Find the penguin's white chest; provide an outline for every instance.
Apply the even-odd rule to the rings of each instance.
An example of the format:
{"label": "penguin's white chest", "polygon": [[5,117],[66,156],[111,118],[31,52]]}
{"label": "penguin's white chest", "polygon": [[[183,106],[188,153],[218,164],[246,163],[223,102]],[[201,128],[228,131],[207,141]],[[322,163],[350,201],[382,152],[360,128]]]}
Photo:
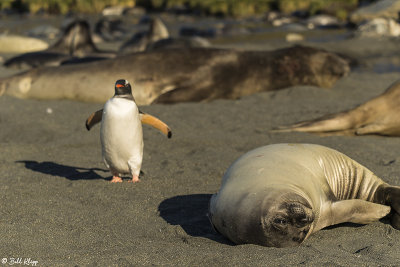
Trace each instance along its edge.
{"label": "penguin's white chest", "polygon": [[114,175],[126,174],[139,175],[143,153],[143,138],[142,127],[137,106],[133,100],[113,97],[106,102],[103,111],[100,136],[102,147],[102,153],[104,162]]}

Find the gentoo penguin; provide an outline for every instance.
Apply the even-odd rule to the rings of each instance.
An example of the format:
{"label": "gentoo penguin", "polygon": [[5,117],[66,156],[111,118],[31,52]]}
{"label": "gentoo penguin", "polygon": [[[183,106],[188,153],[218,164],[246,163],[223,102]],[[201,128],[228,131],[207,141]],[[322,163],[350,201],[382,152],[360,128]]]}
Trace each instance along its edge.
{"label": "gentoo penguin", "polygon": [[139,182],[139,175],[142,162],[143,150],[143,135],[141,123],[148,124],[158,129],[170,138],[172,134],[168,126],[163,122],[152,116],[139,111],[132,94],[131,86],[127,80],[122,79],[116,81],[115,88],[115,93],[113,97],[107,101],[103,109],[95,112],[86,120],[86,127],[89,131],[92,126],[101,121],[100,139],[101,139],[103,161],[110,170],[113,176],[111,182],[122,182],[121,175],[129,173],[132,177],[132,182]]}

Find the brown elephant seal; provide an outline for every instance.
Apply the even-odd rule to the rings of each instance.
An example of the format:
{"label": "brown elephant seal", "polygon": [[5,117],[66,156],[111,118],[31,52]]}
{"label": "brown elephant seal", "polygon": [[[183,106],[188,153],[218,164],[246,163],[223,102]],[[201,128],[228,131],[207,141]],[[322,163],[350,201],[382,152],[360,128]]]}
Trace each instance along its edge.
{"label": "brown elephant seal", "polygon": [[122,76],[135,81],[135,90],[133,94],[138,105],[147,105],[153,103],[172,103],[192,101],[204,101],[223,98],[228,99],[235,99],[248,95],[260,92],[280,89],[296,85],[314,85],[322,87],[330,87],[341,77],[348,74],[350,70],[348,61],[333,53],[310,47],[296,46],[272,51],[242,51],[218,49],[197,48],[177,49],[164,49],[147,52],[130,54],[112,59],[72,65],[39,68],[7,78],[0,79],[0,90],[9,95],[21,98],[50,99],[67,99],[91,102],[106,102],[112,95],[106,84],[112,84]]}
{"label": "brown elephant seal", "polygon": [[217,231],[237,244],[248,243],[277,247],[286,247],[299,245],[313,233],[327,226],[347,222],[365,224],[373,222],[387,215],[391,210],[390,205],[395,210],[392,219],[392,225],[398,229],[400,220],[400,187],[390,186],[375,175],[369,170],[340,152],[323,146],[310,144],[276,144],[257,148],[243,155],[230,166],[223,178],[219,192],[213,195],[210,201],[209,214],[211,222]]}
{"label": "brown elephant seal", "polygon": [[350,110],[333,114],[326,115],[322,117],[312,120],[300,122],[288,127],[282,127],[276,130],[278,131],[285,132],[291,131],[306,132],[340,134],[354,134],[359,135],[374,134],[392,136],[400,136],[400,79],[394,83],[382,94]]}

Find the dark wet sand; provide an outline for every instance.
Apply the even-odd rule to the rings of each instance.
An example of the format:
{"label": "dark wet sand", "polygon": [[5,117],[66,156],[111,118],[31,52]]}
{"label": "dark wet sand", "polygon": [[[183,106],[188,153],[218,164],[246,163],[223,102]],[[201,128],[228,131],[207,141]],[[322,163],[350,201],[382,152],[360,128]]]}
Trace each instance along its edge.
{"label": "dark wet sand", "polygon": [[[387,182],[400,186],[400,138],[375,136],[353,137],[340,136],[326,137],[303,133],[269,133],[272,128],[350,108],[382,92],[394,81],[400,77],[398,72],[378,74],[367,64],[366,69],[355,71],[341,80],[331,89],[303,86],[250,96],[236,101],[220,100],[209,103],[193,103],[145,106],[142,110],[163,119],[172,129],[174,135],[170,140],[154,129],[144,126],[144,155],[141,182],[136,184],[126,182],[118,184],[108,183],[111,177],[102,162],[98,126],[87,132],[84,126],[85,117],[103,105],[68,101],[50,101],[22,100],[4,96],[0,98],[0,220],[0,258],[18,258],[36,260],[40,266],[140,266],[157,265],[180,266],[300,266],[394,266],[400,264],[400,231],[394,230],[385,220],[364,226],[347,224],[323,230],[313,235],[299,247],[278,249],[251,245],[235,246],[213,231],[206,216],[210,196],[218,190],[223,173],[236,158],[247,151],[260,146],[284,142],[312,143],[325,145],[343,152],[367,167]],[[333,50],[361,51],[343,44],[326,46]],[[379,51],[380,45],[362,47],[362,55]],[[393,49],[395,44],[387,43]]]}

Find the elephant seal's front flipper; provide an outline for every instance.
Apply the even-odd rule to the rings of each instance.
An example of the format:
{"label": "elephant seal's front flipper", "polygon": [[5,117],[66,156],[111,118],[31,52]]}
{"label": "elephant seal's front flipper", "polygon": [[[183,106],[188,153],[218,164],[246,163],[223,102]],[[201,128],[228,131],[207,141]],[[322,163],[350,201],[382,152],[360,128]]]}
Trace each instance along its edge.
{"label": "elephant seal's front flipper", "polygon": [[349,222],[363,224],[368,224],[378,220],[385,216],[390,212],[391,208],[388,206],[374,203],[363,200],[357,199],[352,199],[348,200],[344,200],[333,203],[331,207],[331,212],[333,219],[333,223],[329,223],[328,225],[338,224],[340,223]]}

